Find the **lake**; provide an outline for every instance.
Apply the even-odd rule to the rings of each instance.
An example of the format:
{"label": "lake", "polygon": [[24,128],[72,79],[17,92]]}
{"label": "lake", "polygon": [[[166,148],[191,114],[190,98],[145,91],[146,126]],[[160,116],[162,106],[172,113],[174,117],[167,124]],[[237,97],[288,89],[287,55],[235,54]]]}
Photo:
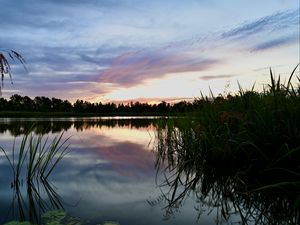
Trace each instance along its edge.
{"label": "lake", "polygon": [[155,124],[156,118],[136,118],[71,118],[39,119],[35,118],[23,119],[2,118],[0,122],[0,146],[7,151],[8,156],[12,156],[13,145],[18,146],[24,133],[32,128],[34,133],[43,135],[52,139],[57,135],[64,131],[63,138],[68,138],[69,152],[52,172],[48,179],[49,184],[45,185],[39,181],[30,190],[23,184],[17,194],[12,185],[13,174],[5,155],[1,151],[0,164],[1,169],[0,180],[0,223],[22,218],[40,221],[40,216],[45,211],[62,209],[73,217],[79,218],[83,224],[103,224],[107,221],[117,221],[120,225],[139,224],[215,224],[215,212],[208,212],[197,221],[199,210],[195,209],[195,202],[192,195],[186,198],[185,203],[170,213],[163,209],[166,205],[163,199],[164,187],[160,186],[164,177],[162,173],[158,173],[155,165],[157,158],[155,147]]}
{"label": "lake", "polygon": [[[300,195],[297,183],[286,190],[277,185],[260,188],[256,181],[257,173],[246,176],[247,183],[240,179],[240,174],[245,173],[238,161],[216,160],[217,155],[211,155],[212,151],[204,151],[201,147],[200,139],[190,127],[184,130],[178,126],[171,128],[172,120],[164,118],[146,117],[92,117],[88,118],[0,118],[0,125],[0,188],[0,225],[13,220],[32,221],[37,224],[94,225],[98,224],[105,225],[111,224],[132,225],[205,224],[209,225],[222,224],[299,224],[300,219],[299,208]],[[28,181],[26,172],[31,171],[28,161],[30,154],[24,154],[25,162],[17,163],[21,145],[26,133],[32,134],[33,138],[29,135],[26,142],[35,147],[39,136],[42,137],[37,152],[43,154],[43,146],[51,146],[52,141],[62,135],[62,149],[67,146],[68,152],[54,168],[47,179],[42,179],[31,172],[33,178]],[[281,176],[286,180],[288,176],[268,172],[266,179],[272,175]],[[23,165],[19,171],[17,165]],[[18,173],[20,179],[14,179]],[[53,219],[61,222],[55,223]]]}

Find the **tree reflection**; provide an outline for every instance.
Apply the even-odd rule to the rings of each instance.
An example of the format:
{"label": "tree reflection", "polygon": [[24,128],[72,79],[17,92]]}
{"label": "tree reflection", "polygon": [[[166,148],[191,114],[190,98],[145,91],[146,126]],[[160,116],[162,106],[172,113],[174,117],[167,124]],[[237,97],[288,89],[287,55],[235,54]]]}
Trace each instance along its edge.
{"label": "tree reflection", "polygon": [[[278,168],[274,167],[261,170],[261,165],[257,166],[253,160],[259,160],[256,158],[245,158],[244,161],[231,159],[232,155],[227,155],[223,152],[216,153],[201,149],[201,143],[196,136],[195,130],[190,128],[184,129],[172,126],[167,126],[157,131],[157,160],[156,167],[158,172],[164,179],[158,183],[163,194],[156,199],[147,201],[153,206],[157,204],[163,205],[166,218],[173,216],[185,202],[189,198],[195,199],[195,207],[198,212],[198,220],[203,213],[213,213],[216,217],[216,224],[284,224],[300,224],[300,204],[299,174],[293,174],[287,169]],[[244,163],[248,160],[248,164]]]}
{"label": "tree reflection", "polygon": [[127,127],[139,129],[140,128],[147,128],[151,126],[155,126],[158,119],[150,119],[145,118],[133,119],[112,119],[90,118],[86,119],[82,118],[78,119],[69,119],[67,118],[63,120],[54,120],[50,119],[40,120],[35,121],[29,120],[11,120],[3,122],[4,121],[0,122],[0,133],[5,133],[3,132],[9,131],[12,136],[19,136],[27,133],[32,130],[35,134],[39,134],[41,135],[51,133],[58,133],[74,128],[78,131],[94,128],[109,127]]}

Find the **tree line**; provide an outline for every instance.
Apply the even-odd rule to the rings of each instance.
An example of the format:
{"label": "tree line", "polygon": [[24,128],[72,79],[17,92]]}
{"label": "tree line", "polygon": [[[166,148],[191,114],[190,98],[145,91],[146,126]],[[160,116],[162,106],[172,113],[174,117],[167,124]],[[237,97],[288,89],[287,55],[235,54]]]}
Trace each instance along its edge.
{"label": "tree line", "polygon": [[115,114],[147,114],[156,115],[178,113],[183,113],[188,111],[195,110],[199,105],[199,101],[194,99],[194,102],[181,101],[177,103],[173,104],[168,103],[164,101],[157,104],[151,104],[138,102],[122,103],[117,104],[112,102],[106,103],[93,103],[86,101],[78,99],[75,103],[71,103],[67,100],[63,100],[53,97],[51,98],[43,96],[38,96],[33,99],[27,96],[22,96],[17,94],[13,94],[9,99],[0,98],[0,111],[40,112],[62,112],[85,113]]}
{"label": "tree line", "polygon": [[139,129],[140,128],[147,128],[151,126],[156,126],[157,120],[161,123],[165,120],[151,118],[125,119],[99,119],[97,116],[94,120],[90,118],[86,120],[82,119],[78,120],[58,120],[54,122],[54,124],[52,120],[40,120],[35,121],[29,120],[12,120],[1,124],[0,129],[0,134],[10,131],[10,134],[16,137],[17,136],[30,133],[32,130],[35,134],[39,134],[60,133],[66,131],[73,127],[78,131],[81,131],[86,129],[95,128],[107,127],[111,128],[116,127],[127,127]]}

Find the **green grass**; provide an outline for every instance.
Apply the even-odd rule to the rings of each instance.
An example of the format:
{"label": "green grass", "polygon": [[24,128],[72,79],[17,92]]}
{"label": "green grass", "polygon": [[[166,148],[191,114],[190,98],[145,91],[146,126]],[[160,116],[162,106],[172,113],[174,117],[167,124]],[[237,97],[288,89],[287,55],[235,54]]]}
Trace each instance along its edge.
{"label": "green grass", "polygon": [[[12,209],[13,217],[15,217],[22,222],[28,219],[35,224],[40,224],[41,219],[40,214],[50,209],[59,209],[63,208],[60,197],[56,192],[50,183],[48,183],[48,178],[59,163],[68,152],[68,143],[69,138],[63,139],[63,133],[56,135],[51,141],[50,138],[40,135],[35,135],[31,128],[29,132],[23,136],[19,146],[16,146],[16,141],[14,140],[12,151],[10,152],[1,147],[0,148],[4,154],[12,170],[13,176],[11,183],[11,187],[14,193],[13,198],[12,207],[16,206],[15,215]],[[24,201],[22,194],[23,181],[25,181],[26,192],[28,201]],[[44,200],[41,193],[45,193],[48,198],[49,202]]]}
{"label": "green grass", "polygon": [[[166,123],[162,124],[157,133],[157,168],[168,175],[163,186],[167,186],[170,190],[164,195],[167,202],[167,212],[172,213],[172,208],[179,206],[191,192],[196,193],[198,201],[219,209],[221,218],[228,220],[232,213],[238,213],[243,224],[275,224],[299,224],[300,220],[300,94],[300,82],[299,77],[294,77],[297,66],[292,72],[287,83],[282,83],[280,77],[276,78],[270,69],[270,83],[260,94],[253,89],[246,91],[241,88],[236,96],[220,96],[210,99],[204,96],[196,100],[199,110],[193,113],[188,113],[185,118],[170,120]],[[297,86],[292,85],[292,79],[297,79]]]}
{"label": "green grass", "polygon": [[14,141],[12,152],[12,156],[9,156],[6,150],[0,146],[0,148],[8,161],[13,172],[13,177],[12,186],[19,186],[20,182],[23,178],[22,175],[25,169],[26,175],[26,180],[29,185],[35,179],[47,180],[47,179],[54,169],[62,159],[68,152],[67,150],[68,148],[67,142],[69,138],[63,140],[63,133],[54,137],[53,141],[49,141],[48,138],[41,135],[35,135],[31,132],[24,135],[20,144],[19,148],[16,148]]}

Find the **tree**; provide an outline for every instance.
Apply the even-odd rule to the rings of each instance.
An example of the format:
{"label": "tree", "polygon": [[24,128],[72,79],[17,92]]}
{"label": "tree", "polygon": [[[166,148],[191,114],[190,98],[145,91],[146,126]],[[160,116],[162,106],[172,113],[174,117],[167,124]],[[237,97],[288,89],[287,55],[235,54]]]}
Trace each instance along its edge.
{"label": "tree", "polygon": [[23,97],[17,94],[15,94],[11,96],[10,99],[10,103],[13,110],[17,110],[18,111],[22,110],[22,101]]}
{"label": "tree", "polygon": [[38,96],[34,98],[34,100],[35,106],[37,111],[43,112],[47,112],[52,111],[52,107],[53,107],[51,99],[47,97],[43,96]]}
{"label": "tree", "polygon": [[[8,56],[11,60],[15,61],[16,60],[20,62],[23,66],[26,63],[23,57],[17,52],[13,50],[1,49],[0,50],[0,67],[1,81],[0,92],[0,96],[2,95],[1,88],[2,90],[4,79],[4,75],[7,74],[9,75],[11,82],[12,83],[13,83],[12,80],[11,69],[9,61],[7,60]],[[24,68],[26,69],[25,66]]]}

